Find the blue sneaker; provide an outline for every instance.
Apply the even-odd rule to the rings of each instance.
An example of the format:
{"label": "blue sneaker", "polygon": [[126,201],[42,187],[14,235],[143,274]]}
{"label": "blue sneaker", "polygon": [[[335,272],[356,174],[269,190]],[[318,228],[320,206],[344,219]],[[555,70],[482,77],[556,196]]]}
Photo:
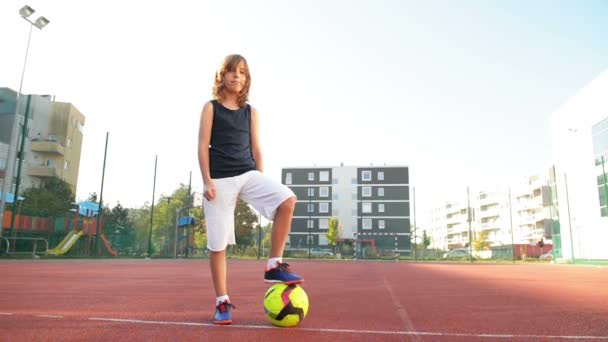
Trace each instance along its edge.
{"label": "blue sneaker", "polygon": [[265,283],[282,283],[287,285],[296,284],[304,282],[304,279],[296,274],[290,271],[289,264],[285,263],[278,263],[277,267],[270,269],[265,269],[264,280]]}
{"label": "blue sneaker", "polygon": [[225,301],[217,305],[213,321],[214,324],[224,325],[231,324],[232,322],[231,314],[231,310],[235,308],[235,306],[229,302]]}

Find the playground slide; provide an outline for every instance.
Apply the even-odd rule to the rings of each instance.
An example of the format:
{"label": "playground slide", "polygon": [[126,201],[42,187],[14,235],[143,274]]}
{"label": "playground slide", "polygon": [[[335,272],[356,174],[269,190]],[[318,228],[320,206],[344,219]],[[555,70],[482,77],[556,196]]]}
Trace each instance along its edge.
{"label": "playground slide", "polygon": [[48,253],[52,253],[51,254],[58,250],[60,250],[70,239],[73,235],[77,233],[77,231],[73,230],[71,230],[66,236],[55,248],[51,249],[48,250]]}
{"label": "playground slide", "polygon": [[106,248],[106,249],[110,255],[115,256],[119,253],[118,252],[112,248],[109,242],[106,238],[104,234],[102,233],[100,236]]}
{"label": "playground slide", "polygon": [[49,250],[48,249],[48,254],[57,255],[62,255],[68,252],[70,248],[74,245],[79,238],[79,237],[83,235],[82,231],[75,232],[73,229],[66,237],[56,248]]}

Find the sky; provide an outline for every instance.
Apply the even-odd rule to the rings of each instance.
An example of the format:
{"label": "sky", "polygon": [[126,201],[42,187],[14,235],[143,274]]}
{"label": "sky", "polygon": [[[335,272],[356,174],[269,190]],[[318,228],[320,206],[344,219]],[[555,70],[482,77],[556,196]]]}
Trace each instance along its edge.
{"label": "sky", "polygon": [[430,209],[444,201],[466,196],[466,186],[481,187],[508,183],[551,166],[550,115],[608,67],[608,1],[415,1],[395,0],[361,1],[315,0],[303,2],[269,1],[147,1],[3,0],[0,4],[0,31],[2,35],[0,62],[0,86],[19,89],[29,28],[17,11],[26,3],[51,21],[42,31],[33,29],[22,93],[56,95],[56,100],[74,104],[86,117],[77,196],[82,201],[92,192],[100,193],[106,131],[109,137],[103,196],[105,204],[139,207],[152,200],[155,156],[158,160],[155,198],[169,194],[192,175],[193,191],[202,192],[202,181],[197,158],[198,121],[203,104],[210,99],[214,73],[227,54],[240,53],[247,59],[252,77],[250,103],[259,111],[265,172],[279,181],[282,167],[357,165],[409,165],[411,187],[415,187],[418,222],[430,221]]}

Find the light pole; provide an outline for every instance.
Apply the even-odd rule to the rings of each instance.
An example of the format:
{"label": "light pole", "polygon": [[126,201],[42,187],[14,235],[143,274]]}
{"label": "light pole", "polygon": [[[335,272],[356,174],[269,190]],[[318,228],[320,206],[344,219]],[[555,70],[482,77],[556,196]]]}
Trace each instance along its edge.
{"label": "light pole", "polygon": [[[174,233],[174,259],[177,259],[178,251],[177,253],[178,247],[178,235],[179,219],[179,215],[182,209],[181,207],[177,207],[176,210],[175,228]],[[168,207],[167,210],[169,209]]]}
{"label": "light pole", "polygon": [[308,207],[309,219],[307,223],[308,233],[307,241],[308,251],[308,258],[310,261],[311,255],[311,234],[312,218],[312,214],[311,191],[311,187],[308,187]]}
{"label": "light pole", "polygon": [[[23,19],[30,23],[30,29],[26,49],[19,89],[16,97],[15,114],[11,130],[11,134],[5,174],[3,185],[2,194],[0,197],[0,238],[2,235],[2,226],[4,215],[7,192],[12,191],[13,175],[15,167],[19,126],[18,111],[24,77],[32,31],[34,26],[41,30],[43,28],[49,23],[48,19],[42,16],[39,17],[33,22],[28,18],[36,11],[27,5],[19,9],[19,13]],[[22,150],[20,161],[22,161],[23,152]],[[25,136],[25,130],[21,133]],[[15,193],[15,197],[19,196]]]}
{"label": "light pole", "polygon": [[155,157],[154,178],[153,187],[153,191],[151,207],[151,215],[148,238],[148,247],[147,258],[151,258],[152,256],[152,231],[154,219],[154,210],[155,188],[156,184],[157,162],[157,154]]}
{"label": "light pole", "polygon": [[168,250],[167,244],[166,242],[171,239],[169,238],[170,234],[171,226],[169,222],[169,217],[170,203],[172,199],[172,197],[168,196],[164,198],[167,202],[166,213],[166,220],[165,225],[167,226],[165,234],[165,242],[163,243],[163,247],[162,249],[166,251]]}

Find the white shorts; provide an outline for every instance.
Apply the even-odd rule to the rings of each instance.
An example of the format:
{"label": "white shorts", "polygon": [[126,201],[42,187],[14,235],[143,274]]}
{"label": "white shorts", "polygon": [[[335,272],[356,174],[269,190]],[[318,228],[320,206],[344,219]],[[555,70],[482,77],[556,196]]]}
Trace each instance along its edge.
{"label": "white shorts", "polygon": [[258,171],[254,170],[238,176],[217,179],[213,179],[217,196],[211,201],[203,200],[207,232],[207,248],[212,251],[222,251],[230,244],[235,244],[235,233],[234,216],[237,199],[239,198],[251,205],[268,220],[273,220],[278,207],[286,200],[296,196],[291,189]]}

